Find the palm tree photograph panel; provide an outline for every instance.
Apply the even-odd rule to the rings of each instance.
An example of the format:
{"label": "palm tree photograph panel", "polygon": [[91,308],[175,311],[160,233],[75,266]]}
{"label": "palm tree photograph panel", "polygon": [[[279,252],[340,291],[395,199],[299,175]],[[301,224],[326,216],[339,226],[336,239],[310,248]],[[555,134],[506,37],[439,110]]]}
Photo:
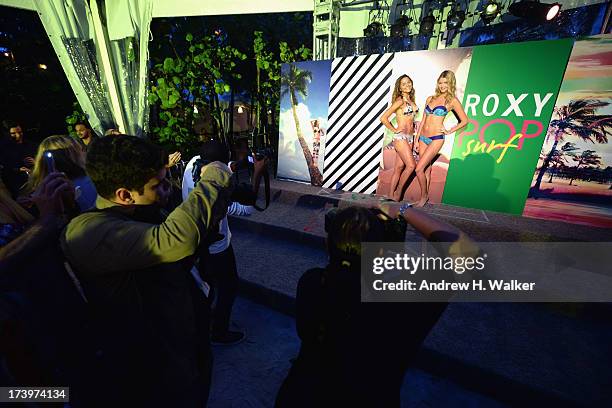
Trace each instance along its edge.
{"label": "palm tree photograph panel", "polygon": [[298,181],[306,182],[316,186],[321,186],[323,181],[324,141],[327,127],[331,61],[306,61],[287,64],[283,64],[281,68],[281,101],[279,123],[279,150],[278,177]]}
{"label": "palm tree photograph panel", "polygon": [[574,45],[535,172],[530,192],[523,215],[529,217],[569,222],[591,226],[612,227],[612,147],[610,140],[612,129],[612,35],[605,35],[578,40]]}

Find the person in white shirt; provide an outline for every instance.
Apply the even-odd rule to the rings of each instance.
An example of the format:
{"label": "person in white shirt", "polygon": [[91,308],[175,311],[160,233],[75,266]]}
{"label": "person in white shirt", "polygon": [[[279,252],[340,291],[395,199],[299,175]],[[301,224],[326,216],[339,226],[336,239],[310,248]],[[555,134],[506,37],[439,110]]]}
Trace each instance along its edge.
{"label": "person in white shirt", "polygon": [[[249,205],[243,205],[237,202],[231,202],[226,215],[219,224],[219,233],[220,239],[212,243],[208,249],[208,254],[200,254],[200,260],[199,265],[200,273],[207,282],[212,286],[213,294],[216,298],[216,304],[213,316],[213,322],[211,339],[214,344],[236,344],[242,341],[245,337],[244,333],[229,330],[231,311],[237,294],[239,280],[237,272],[235,255],[231,243],[231,233],[228,223],[227,215],[249,216],[255,208]],[[194,187],[192,172],[196,161],[202,157],[209,161],[220,161],[228,164],[233,171],[233,163],[229,161],[229,152],[223,144],[217,141],[210,141],[203,144],[201,148],[201,154],[192,158],[185,167],[182,184],[182,195],[184,200]],[[263,170],[264,160],[255,161],[255,173]]]}

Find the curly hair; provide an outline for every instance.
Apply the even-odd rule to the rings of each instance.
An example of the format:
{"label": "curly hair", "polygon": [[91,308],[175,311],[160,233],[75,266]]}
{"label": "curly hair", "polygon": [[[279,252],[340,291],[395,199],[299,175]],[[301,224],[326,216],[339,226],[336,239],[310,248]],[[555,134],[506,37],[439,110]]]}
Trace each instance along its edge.
{"label": "curly hair", "polygon": [[120,188],[125,188],[132,191],[136,191],[140,194],[144,194],[144,187],[149,180],[157,175],[162,168],[167,164],[167,158],[162,149],[148,141],[134,136],[118,135],[118,136],[96,139],[91,145],[87,153],[86,168],[87,173],[92,180],[99,195],[105,198],[114,198],[115,191]]}

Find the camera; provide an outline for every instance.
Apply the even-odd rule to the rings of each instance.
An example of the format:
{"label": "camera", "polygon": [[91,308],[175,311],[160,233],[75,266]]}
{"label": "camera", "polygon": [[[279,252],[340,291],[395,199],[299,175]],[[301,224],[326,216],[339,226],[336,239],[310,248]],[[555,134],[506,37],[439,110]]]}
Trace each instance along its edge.
{"label": "camera", "polygon": [[199,182],[201,178],[201,171],[204,166],[209,164],[212,162],[211,161],[200,158],[198,158],[194,163],[191,175],[194,183],[195,184]]}
{"label": "camera", "polygon": [[[234,189],[230,198],[231,201],[244,205],[255,206],[257,198],[257,196],[250,184],[238,181],[236,172],[232,176],[234,183]],[[192,177],[194,184],[200,181],[201,177],[201,169],[212,162],[209,160],[199,158],[194,163],[192,171]]]}
{"label": "camera", "polygon": [[[374,215],[382,221],[384,230],[384,238],[385,242],[404,242],[407,228],[407,223],[403,217],[392,218],[378,208],[369,208],[368,210]],[[324,227],[326,233],[329,233],[333,225],[335,219],[338,212],[338,208],[333,208],[325,214],[325,220]]]}
{"label": "camera", "polygon": [[267,158],[272,158],[274,153],[271,147],[264,147],[262,148],[258,148],[258,149],[254,151],[255,156],[257,161]]}

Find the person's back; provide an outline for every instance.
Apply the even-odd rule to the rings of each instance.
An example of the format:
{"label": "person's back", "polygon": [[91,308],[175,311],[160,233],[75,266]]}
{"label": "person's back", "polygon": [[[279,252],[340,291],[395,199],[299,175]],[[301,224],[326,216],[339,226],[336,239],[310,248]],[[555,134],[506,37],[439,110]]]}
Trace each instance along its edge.
{"label": "person's back", "polygon": [[[244,340],[245,336],[243,332],[230,330],[231,311],[238,292],[239,280],[236,264],[236,260],[231,242],[231,236],[227,215],[249,215],[253,210],[252,206],[241,205],[237,202],[232,202],[228,209],[227,214],[219,223],[218,235],[213,239],[209,247],[199,253],[198,269],[202,278],[211,285],[211,297],[215,299],[215,308],[214,312],[211,337],[213,344],[221,344],[225,345],[236,344]],[[197,178],[192,174],[195,168],[206,162],[217,161],[228,164],[231,172],[231,164],[229,160],[229,153],[225,145],[217,141],[212,140],[204,143],[200,149],[200,155],[196,156],[189,161],[184,172],[182,184],[182,190],[183,200],[187,198],[194,186],[194,182]]]}
{"label": "person's back", "polygon": [[[104,353],[101,362],[102,372],[110,376],[109,391],[111,401],[134,406],[163,406],[168,403],[177,406],[190,406],[189,399],[199,395],[201,405],[206,403],[208,374],[211,357],[207,338],[208,330],[207,299],[196,286],[190,273],[191,264],[186,260],[170,263],[164,263],[146,268],[120,271],[98,275],[80,272],[79,277],[95,318],[96,328]],[[114,219],[128,222],[134,219],[121,214],[107,214],[103,217],[108,221]],[[157,394],[151,395],[151,390],[158,390]]]}
{"label": "person's back", "polygon": [[99,371],[107,374],[99,389],[105,389],[104,396],[97,404],[101,406],[205,406],[208,391],[211,361],[208,337],[207,301],[189,273],[193,263],[189,260],[201,243],[210,225],[223,215],[215,209],[228,205],[221,193],[229,184],[229,176],[220,168],[211,165],[202,171],[202,179],[187,200],[165,218],[152,210],[165,189],[165,157],[159,149],[137,138],[125,136],[95,140],[88,152],[87,169],[99,193],[95,208],[73,219],[65,231],[62,240],[62,249],[82,284],[95,318],[103,350]]}
{"label": "person's back", "polygon": [[[362,303],[360,297],[360,272],[359,257],[355,255],[342,256],[337,250],[330,250],[330,264],[325,268],[311,269],[302,276],[298,284],[296,300],[296,324],[299,337],[302,341],[300,352],[279,392],[276,403],[278,407],[301,407],[362,406],[366,407],[399,406],[399,395],[405,371],[424,339],[446,307],[444,303],[419,304],[415,303]],[[365,241],[384,241],[384,233],[373,216],[368,215],[366,209],[349,209],[338,215],[354,225],[334,238],[332,232],[328,237],[328,246],[337,245],[339,241],[358,243]]]}

